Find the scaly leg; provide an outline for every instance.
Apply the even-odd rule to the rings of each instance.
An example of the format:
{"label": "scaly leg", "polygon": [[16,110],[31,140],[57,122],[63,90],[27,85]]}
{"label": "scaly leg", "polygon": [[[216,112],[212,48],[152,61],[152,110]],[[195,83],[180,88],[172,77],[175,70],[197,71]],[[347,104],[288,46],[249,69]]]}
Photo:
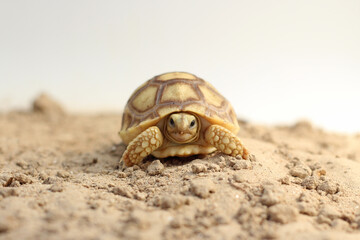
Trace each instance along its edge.
{"label": "scaly leg", "polygon": [[121,159],[128,167],[141,162],[144,158],[150,154],[158,148],[163,144],[163,136],[159,128],[155,126],[150,127],[137,136],[137,137],[130,142]]}
{"label": "scaly leg", "polygon": [[243,145],[239,138],[237,136],[227,129],[218,125],[212,125],[206,130],[205,135],[205,140],[220,151],[228,155],[234,156],[238,156],[239,155],[244,159],[248,159],[249,155],[248,151]]}

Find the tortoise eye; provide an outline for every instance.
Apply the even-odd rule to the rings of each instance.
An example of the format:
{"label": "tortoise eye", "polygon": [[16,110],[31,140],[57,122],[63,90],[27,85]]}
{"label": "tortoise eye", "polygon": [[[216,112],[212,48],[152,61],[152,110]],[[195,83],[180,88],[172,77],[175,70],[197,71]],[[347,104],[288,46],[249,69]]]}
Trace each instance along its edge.
{"label": "tortoise eye", "polygon": [[171,127],[175,127],[175,123],[173,119],[171,117],[169,121]]}
{"label": "tortoise eye", "polygon": [[196,120],[192,120],[190,124],[190,128],[194,127],[196,122],[194,121]]}

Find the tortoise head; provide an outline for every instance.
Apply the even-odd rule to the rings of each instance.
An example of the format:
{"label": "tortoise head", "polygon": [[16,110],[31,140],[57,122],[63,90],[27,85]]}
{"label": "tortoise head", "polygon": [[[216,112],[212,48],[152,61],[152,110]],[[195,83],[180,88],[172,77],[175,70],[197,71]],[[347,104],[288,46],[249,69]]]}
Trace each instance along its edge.
{"label": "tortoise head", "polygon": [[173,142],[182,144],[191,142],[197,140],[199,136],[199,132],[201,127],[201,123],[199,119],[195,114],[183,112],[173,113],[168,116],[166,121],[164,125],[164,133],[167,138]]}

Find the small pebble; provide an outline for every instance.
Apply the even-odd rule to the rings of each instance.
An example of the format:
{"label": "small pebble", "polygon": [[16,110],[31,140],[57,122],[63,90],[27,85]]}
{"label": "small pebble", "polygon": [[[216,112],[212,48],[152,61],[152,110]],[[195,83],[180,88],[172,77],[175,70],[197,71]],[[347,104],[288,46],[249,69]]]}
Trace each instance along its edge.
{"label": "small pebble", "polygon": [[56,177],[51,176],[47,178],[46,178],[43,183],[44,184],[54,184],[59,181],[58,180]]}
{"label": "small pebble", "polygon": [[281,182],[281,184],[288,185],[290,184],[290,180],[289,176],[286,176],[278,180]]}
{"label": "small pebble", "polygon": [[142,192],[137,192],[134,197],[135,197],[135,199],[142,201],[144,201],[146,199],[147,195],[146,193]]}
{"label": "small pebble", "polygon": [[134,165],[133,168],[134,171],[139,170],[141,168],[137,165]]}
{"label": "small pebble", "polygon": [[145,177],[146,176],[146,172],[143,171],[139,169],[139,170],[134,171],[132,175],[132,177],[139,179],[141,179]]}
{"label": "small pebble", "polygon": [[319,176],[325,176],[326,174],[326,170],[322,169],[318,170],[317,169],[316,174]]}
{"label": "small pebble", "polygon": [[189,199],[181,195],[163,195],[163,196],[156,198],[153,205],[161,207],[163,209],[176,209],[185,204],[189,204]]}
{"label": "small pebble", "polygon": [[340,231],[347,231],[349,228],[350,227],[348,222],[345,221],[341,219],[334,219],[336,220],[332,221],[331,226],[332,228],[337,230]]}
{"label": "small pebble", "polygon": [[46,180],[48,177],[48,175],[43,171],[39,173],[39,178],[42,180]]}
{"label": "small pebble", "polygon": [[14,180],[17,180],[21,185],[24,184],[29,184],[33,182],[31,178],[24,174],[20,173],[14,175]]}
{"label": "small pebble", "polygon": [[298,205],[298,209],[300,213],[310,216],[315,216],[318,214],[318,210],[317,212],[315,205],[314,207],[314,204],[303,202],[299,202]]}
{"label": "small pebble", "polygon": [[59,170],[59,172],[58,170],[56,176],[63,178],[69,178],[70,177],[70,173],[67,171],[63,170]]}
{"label": "small pebble", "polygon": [[318,186],[317,190],[320,190],[325,192],[329,194],[334,194],[338,192],[339,190],[339,189],[338,185],[333,182],[328,180],[328,181],[323,182],[323,183]]}
{"label": "small pebble", "polygon": [[152,162],[147,168],[147,170],[148,174],[152,176],[157,175],[162,173],[164,169],[164,165],[159,161],[161,160],[156,160]]}
{"label": "small pebble", "polygon": [[282,193],[278,190],[276,190],[274,186],[265,186],[264,189],[263,193],[260,199],[260,201],[263,205],[268,206],[268,207],[276,204],[280,202]]}
{"label": "small pebble", "polygon": [[316,177],[312,176],[307,176],[302,182],[302,186],[303,186],[307,189],[316,189],[316,188],[318,185],[318,179]]}
{"label": "small pebble", "polygon": [[128,167],[124,169],[124,172],[127,174],[129,174],[133,172],[134,170],[134,168],[132,167]]}
{"label": "small pebble", "polygon": [[119,172],[117,175],[118,178],[124,178],[128,175],[124,172]]}
{"label": "small pebble", "polygon": [[192,180],[190,186],[190,192],[194,194],[196,196],[202,198],[207,198],[211,195],[210,194],[215,192],[215,186],[213,182],[209,179],[194,179],[196,180]]}
{"label": "small pebble", "polygon": [[211,162],[208,166],[208,169],[214,172],[219,172],[221,169],[219,165],[212,163]]}
{"label": "small pebble", "polygon": [[207,171],[207,167],[203,164],[197,163],[191,165],[192,172],[196,174],[201,172],[205,172]]}
{"label": "small pebble", "polygon": [[120,186],[122,187],[115,187],[112,189],[112,193],[115,193],[113,194],[118,195],[129,198],[133,198],[134,196],[132,189],[129,188],[124,186]]}
{"label": "small pebble", "polygon": [[29,167],[29,163],[22,159],[21,159],[17,161],[16,164],[18,166],[22,168],[23,169],[28,169]]}
{"label": "small pebble", "polygon": [[238,162],[237,160],[233,166],[233,169],[236,170],[247,169],[251,169],[252,167],[251,162],[246,160],[239,160]]}
{"label": "small pebble", "polygon": [[49,189],[51,192],[62,192],[64,188],[63,187],[61,184],[56,183],[52,185]]}
{"label": "small pebble", "polygon": [[294,167],[290,170],[290,175],[295,177],[299,177],[299,178],[303,179],[310,175],[311,174],[311,170],[308,166],[304,165],[298,165]]}
{"label": "small pebble", "polygon": [[255,155],[254,154],[250,154],[249,156],[249,160],[252,162],[258,161],[257,160],[257,159]]}
{"label": "small pebble", "polygon": [[246,182],[246,180],[245,176],[241,173],[240,172],[233,175],[233,177],[234,181],[239,183]]}
{"label": "small pebble", "polygon": [[268,213],[270,220],[284,224],[295,221],[298,215],[298,210],[294,207],[289,205],[283,204],[279,204],[272,206],[268,209]]}

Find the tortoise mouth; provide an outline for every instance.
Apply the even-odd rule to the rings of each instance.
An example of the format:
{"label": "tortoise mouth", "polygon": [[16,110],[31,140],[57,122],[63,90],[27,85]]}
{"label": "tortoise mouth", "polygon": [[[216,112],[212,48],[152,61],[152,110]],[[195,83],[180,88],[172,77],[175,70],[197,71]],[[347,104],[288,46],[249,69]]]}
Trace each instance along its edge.
{"label": "tortoise mouth", "polygon": [[188,143],[193,141],[197,136],[190,133],[184,132],[174,132],[172,133],[168,133],[168,137],[170,137],[172,141],[179,143]]}

